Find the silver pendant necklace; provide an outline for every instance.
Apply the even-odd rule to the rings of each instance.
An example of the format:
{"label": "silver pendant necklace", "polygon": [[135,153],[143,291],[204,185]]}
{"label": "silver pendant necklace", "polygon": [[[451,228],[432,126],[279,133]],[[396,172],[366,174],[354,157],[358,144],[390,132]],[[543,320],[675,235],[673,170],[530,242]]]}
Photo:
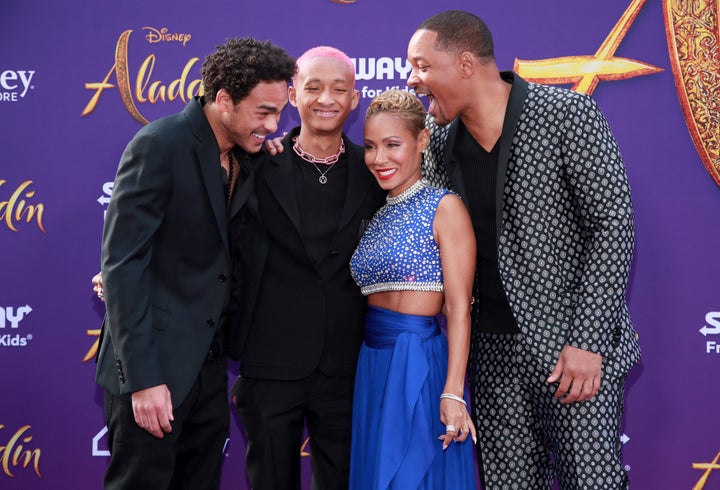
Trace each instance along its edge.
{"label": "silver pendant necklace", "polygon": [[336,162],[328,166],[328,167],[324,172],[320,170],[320,168],[313,161],[312,163],[313,165],[320,174],[319,178],[318,179],[319,183],[323,185],[327,183],[327,179],[326,175],[334,166]]}

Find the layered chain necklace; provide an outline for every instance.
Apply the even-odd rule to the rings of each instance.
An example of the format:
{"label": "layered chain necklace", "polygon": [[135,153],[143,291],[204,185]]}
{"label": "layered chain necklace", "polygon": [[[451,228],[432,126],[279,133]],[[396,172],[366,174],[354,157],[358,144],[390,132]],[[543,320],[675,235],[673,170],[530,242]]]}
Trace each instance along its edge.
{"label": "layered chain necklace", "polygon": [[[330,171],[339,160],[340,156],[345,152],[345,147],[344,142],[341,138],[339,149],[337,153],[324,158],[319,158],[303,150],[298,141],[296,136],[292,141],[294,142],[293,149],[298,156],[304,160],[312,164],[320,174],[318,180],[320,184],[327,184],[327,179],[326,174]],[[319,168],[317,164],[325,165],[329,167],[324,172]]]}
{"label": "layered chain necklace", "polygon": [[233,177],[234,175],[234,162],[232,153],[232,149],[228,153],[229,164],[228,177],[228,182],[225,189],[226,192],[225,197],[226,203],[226,207],[229,207],[230,200],[231,198]]}

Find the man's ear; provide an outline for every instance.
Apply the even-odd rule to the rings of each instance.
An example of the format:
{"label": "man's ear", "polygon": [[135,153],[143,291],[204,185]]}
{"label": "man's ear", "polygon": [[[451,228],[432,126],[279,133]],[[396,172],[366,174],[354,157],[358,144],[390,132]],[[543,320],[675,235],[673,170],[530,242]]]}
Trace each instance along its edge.
{"label": "man's ear", "polygon": [[357,106],[359,102],[360,93],[357,89],[353,89],[353,93],[351,103],[351,110],[354,110]]}
{"label": "man's ear", "polygon": [[231,111],[234,105],[232,98],[227,90],[221,88],[217,93],[215,97],[215,103],[222,112],[227,111]]}
{"label": "man's ear", "polygon": [[288,89],[288,96],[289,102],[292,106],[297,108],[297,91],[295,87],[293,86],[289,86]]}
{"label": "man's ear", "polygon": [[460,54],[459,61],[459,67],[461,74],[464,78],[468,78],[477,71],[478,58],[470,52],[465,51]]}

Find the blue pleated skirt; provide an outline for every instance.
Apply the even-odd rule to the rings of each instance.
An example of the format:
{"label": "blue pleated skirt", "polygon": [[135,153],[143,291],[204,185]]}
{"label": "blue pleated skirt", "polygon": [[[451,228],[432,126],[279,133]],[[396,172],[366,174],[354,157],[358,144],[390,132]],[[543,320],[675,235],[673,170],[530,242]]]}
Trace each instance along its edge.
{"label": "blue pleated skirt", "polygon": [[441,332],[435,317],[410,315],[370,306],[365,318],[365,339],[359,356],[354,393],[350,489],[356,490],[413,489],[439,490],[444,489],[462,490],[475,488],[473,453],[473,443],[470,437],[461,443],[452,443],[444,452],[439,437],[446,430],[440,419],[440,396],[446,380],[448,355],[447,340]]}

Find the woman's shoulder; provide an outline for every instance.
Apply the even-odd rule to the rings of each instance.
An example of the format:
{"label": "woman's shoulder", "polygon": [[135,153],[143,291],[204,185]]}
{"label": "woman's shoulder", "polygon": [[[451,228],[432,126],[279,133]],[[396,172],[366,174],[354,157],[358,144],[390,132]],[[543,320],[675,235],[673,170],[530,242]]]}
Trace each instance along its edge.
{"label": "woman's shoulder", "polygon": [[441,202],[458,200],[457,201],[461,202],[459,195],[453,191],[447,188],[428,185],[425,189],[425,199],[434,203],[435,207],[440,206]]}
{"label": "woman's shoulder", "polygon": [[439,198],[436,210],[436,218],[439,218],[441,221],[445,219],[456,220],[458,217],[468,215],[468,211],[461,197],[456,193],[450,190],[445,189],[445,191]]}

